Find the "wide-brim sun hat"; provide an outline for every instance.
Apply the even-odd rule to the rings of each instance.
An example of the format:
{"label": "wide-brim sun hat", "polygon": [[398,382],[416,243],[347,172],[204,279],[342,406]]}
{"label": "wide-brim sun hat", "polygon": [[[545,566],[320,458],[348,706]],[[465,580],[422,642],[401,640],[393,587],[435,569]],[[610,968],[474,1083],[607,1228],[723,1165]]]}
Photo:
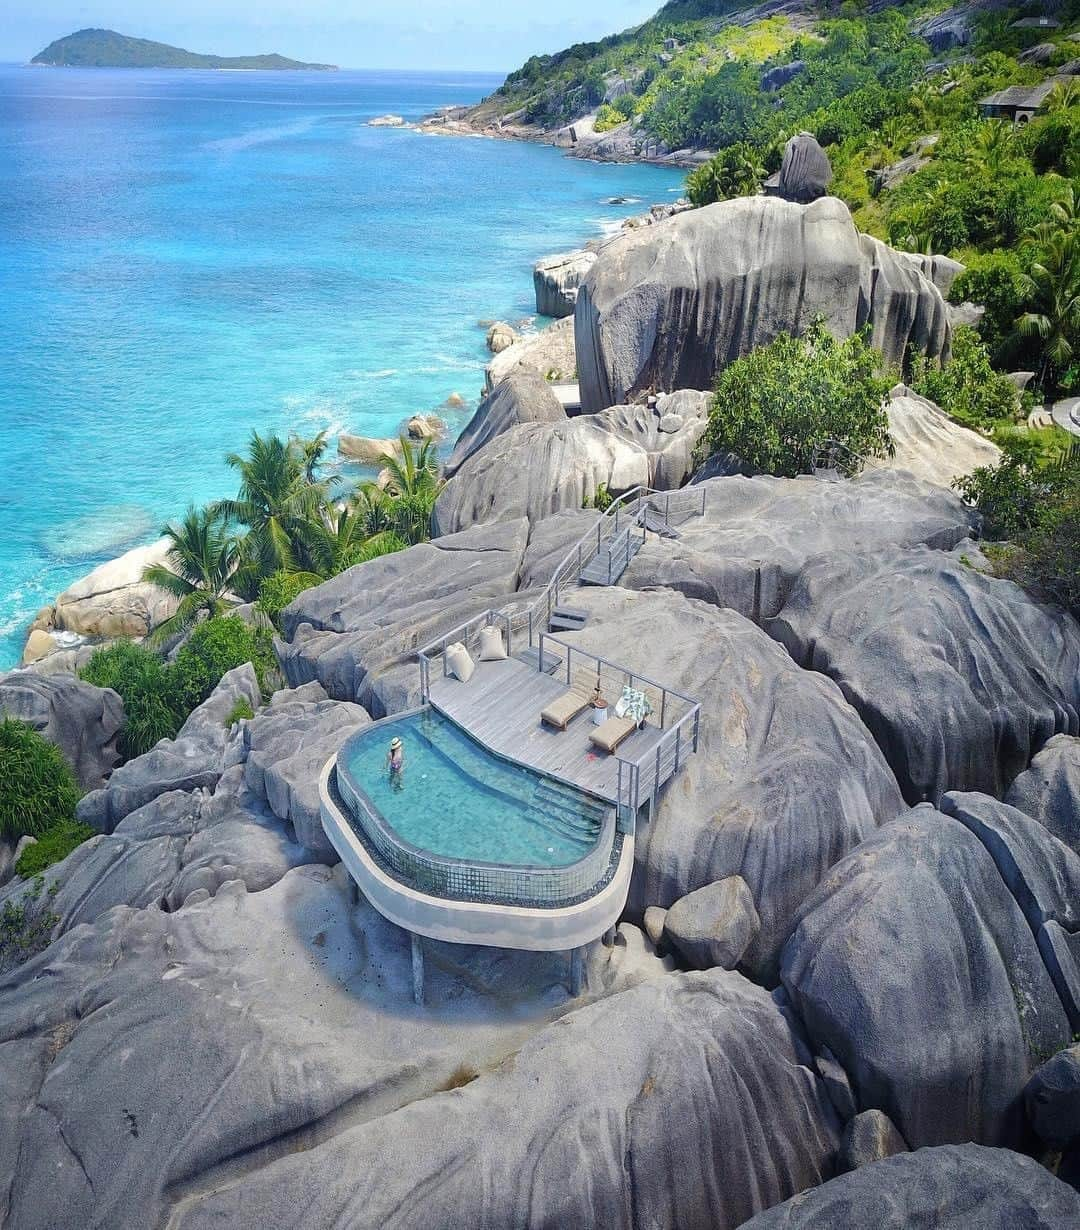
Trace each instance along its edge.
{"label": "wide-brim sun hat", "polygon": [[394,737],[391,741],[390,745],[391,749],[396,749],[402,747],[402,740],[398,737]]}

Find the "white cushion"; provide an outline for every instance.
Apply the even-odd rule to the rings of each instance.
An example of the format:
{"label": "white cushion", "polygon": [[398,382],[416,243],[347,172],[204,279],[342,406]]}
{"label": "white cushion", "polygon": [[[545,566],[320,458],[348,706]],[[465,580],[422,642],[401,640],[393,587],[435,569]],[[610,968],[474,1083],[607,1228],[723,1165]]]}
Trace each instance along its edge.
{"label": "white cushion", "polygon": [[479,661],[492,661],[505,660],[507,656],[501,629],[494,625],[489,625],[482,628],[480,632],[480,642]]}
{"label": "white cushion", "polygon": [[458,642],[448,646],[446,653],[446,660],[450,671],[459,681],[466,682],[471,678],[475,668],[474,664],[465,646]]}

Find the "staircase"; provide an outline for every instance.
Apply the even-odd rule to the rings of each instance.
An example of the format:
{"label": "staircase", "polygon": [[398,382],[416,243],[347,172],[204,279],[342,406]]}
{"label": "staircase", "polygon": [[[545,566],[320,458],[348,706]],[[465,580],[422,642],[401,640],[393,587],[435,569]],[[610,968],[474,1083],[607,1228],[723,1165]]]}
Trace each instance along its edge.
{"label": "staircase", "polygon": [[618,533],[609,543],[605,545],[582,571],[579,577],[579,583],[587,585],[610,586],[618,581],[640,549],[642,544],[640,537],[633,532],[636,527],[630,525]]}
{"label": "staircase", "polygon": [[529,819],[543,829],[563,838],[591,845],[598,837],[611,805],[585,795],[575,788],[546,777],[538,783],[527,812]]}
{"label": "staircase", "polygon": [[577,631],[585,626],[588,616],[588,612],[580,609],[560,605],[553,608],[549,622],[549,631],[553,632],[560,631]]}
{"label": "staircase", "polygon": [[678,539],[680,536],[677,531],[670,526],[665,519],[649,506],[647,504],[637,518],[637,524],[664,539]]}

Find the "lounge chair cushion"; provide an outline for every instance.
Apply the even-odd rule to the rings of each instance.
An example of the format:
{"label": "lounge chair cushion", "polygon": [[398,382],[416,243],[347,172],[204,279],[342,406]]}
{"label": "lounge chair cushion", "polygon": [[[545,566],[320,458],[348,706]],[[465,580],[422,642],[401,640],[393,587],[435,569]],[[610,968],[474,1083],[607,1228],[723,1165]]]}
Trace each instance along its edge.
{"label": "lounge chair cushion", "polygon": [[575,690],[569,690],[550,702],[541,712],[541,721],[564,730],[570,721],[584,710],[589,704],[589,697]]}
{"label": "lounge chair cushion", "polygon": [[447,665],[451,673],[459,680],[463,682],[468,682],[474,672],[475,666],[465,646],[458,642],[447,647],[446,654]]}
{"label": "lounge chair cushion", "polygon": [[636,723],[628,717],[611,717],[590,733],[590,742],[605,751],[613,753],[621,743],[625,739],[636,729]]}
{"label": "lounge chair cushion", "polygon": [[507,656],[502,630],[493,624],[481,628],[479,640],[479,661],[492,661],[505,660]]}

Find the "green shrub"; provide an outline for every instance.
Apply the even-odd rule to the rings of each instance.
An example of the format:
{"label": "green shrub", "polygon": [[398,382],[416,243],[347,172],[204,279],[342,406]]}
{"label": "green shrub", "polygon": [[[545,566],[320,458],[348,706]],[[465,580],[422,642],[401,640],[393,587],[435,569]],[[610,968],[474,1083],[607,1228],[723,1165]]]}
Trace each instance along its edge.
{"label": "green shrub", "polygon": [[80,792],[70,768],[58,749],[25,723],[10,718],[0,721],[0,835],[13,840],[25,835],[39,836],[57,822],[73,819]]}
{"label": "green shrub", "polygon": [[997,250],[991,253],[970,257],[964,270],[954,281],[949,294],[950,302],[957,303],[969,301],[985,306],[985,313],[977,328],[994,362],[1001,365],[1010,360],[1016,319],[1024,309],[1026,299],[1021,258],[1014,252]]}
{"label": "green shrub", "polygon": [[245,697],[240,697],[236,701],[226,718],[224,724],[226,728],[230,728],[241,720],[250,720],[254,718],[255,714],[249,701]]}
{"label": "green shrub", "polygon": [[688,198],[693,205],[699,207],[733,198],[757,193],[765,176],[765,172],[756,149],[744,142],[739,142],[721,151],[712,159],[689,174],[686,183]]}
{"label": "green shrub", "polygon": [[261,688],[265,689],[268,680],[277,669],[270,634],[264,629],[253,628],[236,615],[204,621],[195,628],[169,668],[174,696],[185,717],[208,697],[227,672],[249,661],[254,666]]}
{"label": "green shrub", "polygon": [[25,878],[37,876],[49,867],[67,857],[73,850],[97,833],[93,828],[70,817],[53,825],[39,836],[36,842],[25,849],[15,864],[15,873]]}
{"label": "green shrub", "polygon": [[407,549],[410,544],[399,534],[393,531],[384,531],[374,535],[348,552],[342,565],[346,568]]}
{"label": "green shrub", "polygon": [[626,121],[624,115],[614,107],[605,103],[599,108],[593,130],[597,133],[602,133],[612,130]]}
{"label": "green shrub", "polygon": [[120,754],[126,760],[142,755],[162,739],[175,737],[187,714],[177,702],[170,669],[158,655],[145,646],[128,642],[118,642],[95,652],[80,673],[84,680],[99,687],[111,688],[120,695],[124,705],[124,724],[118,743]]}
{"label": "green shrub", "polygon": [[256,606],[278,627],[280,612],[292,602],[301,593],[321,583],[323,579],[312,573],[291,573],[280,569],[262,580]]}
{"label": "green shrub", "polygon": [[809,471],[815,449],[834,440],[858,455],[878,455],[891,450],[885,401],[892,379],[881,358],[859,334],[845,340],[834,339],[819,318],[801,339],[782,334],[773,342],[732,363],[719,376],[705,440],[709,452],[730,451],[754,469],[790,478]]}
{"label": "green shrub", "polygon": [[46,891],[43,880],[39,875],[17,900],[7,900],[0,912],[0,974],[6,973],[46,948],[50,941],[52,931],[59,919],[50,907],[59,885],[55,883]]}
{"label": "green shrub", "polygon": [[938,404],[945,412],[960,422],[975,428],[988,426],[997,420],[1014,418],[1020,407],[1019,394],[1011,381],[992,367],[987,348],[975,330],[961,325],[953,331],[951,358],[944,366],[920,356],[913,360],[910,384],[916,392]]}

